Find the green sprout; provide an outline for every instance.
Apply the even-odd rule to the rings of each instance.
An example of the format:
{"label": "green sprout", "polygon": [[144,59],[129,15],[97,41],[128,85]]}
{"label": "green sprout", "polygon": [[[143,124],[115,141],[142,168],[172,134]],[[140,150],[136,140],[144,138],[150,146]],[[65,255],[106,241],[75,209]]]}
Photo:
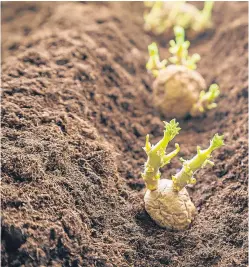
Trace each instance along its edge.
{"label": "green sprout", "polygon": [[176,175],[172,176],[173,186],[175,190],[179,191],[183,188],[188,184],[195,184],[196,180],[193,176],[196,170],[197,170],[204,167],[208,164],[212,165],[213,167],[214,163],[210,161],[211,155],[211,153],[216,149],[217,149],[223,145],[224,145],[224,141],[223,140],[224,136],[220,136],[216,133],[213,138],[210,142],[210,146],[207,149],[203,150],[198,146],[197,147],[197,155],[195,156],[190,160],[183,160],[183,166],[182,168]]}
{"label": "green sprout", "polygon": [[169,51],[173,56],[169,58],[170,62],[176,65],[183,65],[190,69],[196,69],[197,65],[196,64],[200,59],[200,55],[198,54],[194,54],[191,56],[188,55],[188,49],[190,45],[190,41],[185,41],[185,32],[183,27],[179,26],[175,26],[174,29],[175,36],[175,40],[172,40],[169,42],[170,46]]}
{"label": "green sprout", "polygon": [[200,92],[199,99],[197,103],[193,105],[192,109],[190,113],[190,114],[195,115],[199,113],[203,113],[207,110],[213,109],[213,108],[217,107],[217,104],[215,102],[216,99],[220,94],[219,86],[216,84],[212,84],[207,92],[203,91]]}
{"label": "green sprout", "polygon": [[148,157],[148,158],[145,164],[145,168],[142,176],[145,182],[146,186],[149,190],[153,190],[157,189],[158,184],[161,174],[159,170],[161,168],[170,162],[173,157],[175,157],[180,150],[179,144],[175,144],[176,149],[172,152],[166,155],[166,149],[169,143],[179,132],[181,128],[177,126],[180,124],[173,119],[169,123],[164,121],[165,125],[164,135],[162,139],[154,146],[149,142],[149,135],[146,136],[146,141],[144,149]]}
{"label": "green sprout", "polygon": [[[172,55],[173,56],[168,59],[172,64],[178,65],[182,65],[192,70],[196,69],[197,65],[196,64],[200,59],[200,55],[195,53],[191,56],[188,55],[188,49],[190,45],[190,41],[185,41],[185,32],[183,28],[179,26],[175,26],[174,29],[175,36],[175,40],[172,40],[169,42],[170,46],[169,51]],[[152,74],[156,77],[158,76],[158,72],[166,67],[167,61],[166,59],[160,61],[159,53],[157,45],[154,41],[153,43],[148,46],[149,58],[149,59],[146,65],[146,69],[152,72]]]}
{"label": "green sprout", "polygon": [[158,72],[159,70],[164,69],[167,63],[167,60],[165,59],[162,61],[160,61],[160,59],[157,44],[154,42],[148,46],[149,58],[149,59],[146,65],[146,69],[152,72],[152,73],[156,78],[158,74]]}

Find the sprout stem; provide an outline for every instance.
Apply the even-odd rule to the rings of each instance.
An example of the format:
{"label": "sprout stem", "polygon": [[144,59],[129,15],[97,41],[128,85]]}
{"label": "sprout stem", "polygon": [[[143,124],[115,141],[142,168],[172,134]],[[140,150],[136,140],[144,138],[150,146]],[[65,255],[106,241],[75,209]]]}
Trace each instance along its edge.
{"label": "sprout stem", "polygon": [[142,176],[145,182],[147,189],[152,190],[156,190],[158,187],[158,182],[160,178],[161,174],[159,170],[161,168],[170,162],[172,158],[176,156],[180,150],[179,144],[175,144],[176,149],[172,152],[166,155],[166,149],[170,141],[179,133],[180,127],[178,127],[178,123],[173,118],[169,123],[165,122],[164,137],[154,146],[151,145],[149,141],[149,135],[146,136],[146,140],[144,149],[148,157],[147,162],[146,160],[144,171],[142,174]]}
{"label": "sprout stem", "polygon": [[175,40],[171,40],[169,43],[171,47],[169,48],[169,52],[173,55],[169,59],[170,62],[177,65],[183,65],[190,69],[196,69],[197,65],[195,64],[200,60],[200,56],[199,54],[195,54],[191,56],[189,56],[188,51],[189,45],[190,47],[190,43],[189,41],[185,41],[185,32],[183,27],[179,26],[175,26],[174,28]]}
{"label": "sprout stem", "polygon": [[201,113],[205,112],[207,110],[215,108],[217,105],[215,102],[216,98],[218,97],[220,93],[219,86],[216,84],[212,84],[207,92],[203,91],[200,92],[199,98],[196,104],[194,104],[190,112],[190,113],[192,116],[196,116]]}
{"label": "sprout stem", "polygon": [[149,59],[146,65],[146,69],[152,72],[152,73],[156,78],[159,70],[164,69],[167,63],[167,60],[160,61],[159,53],[157,45],[154,41],[153,43],[148,46],[149,58]]}
{"label": "sprout stem", "polygon": [[175,190],[179,191],[184,188],[187,184],[195,184],[196,180],[193,176],[194,172],[200,168],[204,168],[207,164],[214,165],[214,163],[208,159],[211,157],[211,153],[216,149],[224,145],[223,136],[219,136],[218,134],[215,134],[213,138],[210,142],[210,146],[207,149],[203,150],[198,146],[197,149],[197,154],[190,160],[185,161],[184,160],[182,169],[174,176],[172,176],[173,185]]}

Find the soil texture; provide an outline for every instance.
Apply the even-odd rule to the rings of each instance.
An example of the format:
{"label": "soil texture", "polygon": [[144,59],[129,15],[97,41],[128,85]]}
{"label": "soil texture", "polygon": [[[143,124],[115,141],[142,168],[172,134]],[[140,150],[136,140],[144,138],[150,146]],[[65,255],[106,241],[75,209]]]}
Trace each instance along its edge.
{"label": "soil texture", "polygon": [[[247,115],[248,87],[248,2],[215,2],[213,15],[214,29],[192,40],[190,53],[199,53],[202,58],[197,68],[208,84],[219,83],[221,91],[217,108],[198,118],[188,117],[179,121],[182,130],[175,140],[181,147],[180,155],[164,168],[162,177],[169,178],[181,165],[178,157],[191,158],[196,152],[196,146],[207,147],[210,139],[217,132],[225,135],[226,145],[213,154],[214,167],[202,169],[196,174],[197,184],[188,190],[198,210],[196,218],[188,230],[179,232],[168,231],[157,226],[150,218],[144,209],[143,197],[145,190],[140,174],[146,158],[143,148],[146,134],[150,133],[152,144],[161,138],[163,130],[163,120],[173,119],[162,116],[152,105],[152,88],[153,78],[146,72],[147,46],[153,41],[158,42],[161,58],[168,56],[168,43],[172,35],[154,36],[143,31],[143,2],[7,2],[2,4],[2,159],[2,183],[1,190],[2,204],[2,266],[119,266],[158,267],[162,266],[179,267],[248,267],[247,257],[248,211],[247,177],[248,171]],[[174,149],[173,141],[168,150]]]}

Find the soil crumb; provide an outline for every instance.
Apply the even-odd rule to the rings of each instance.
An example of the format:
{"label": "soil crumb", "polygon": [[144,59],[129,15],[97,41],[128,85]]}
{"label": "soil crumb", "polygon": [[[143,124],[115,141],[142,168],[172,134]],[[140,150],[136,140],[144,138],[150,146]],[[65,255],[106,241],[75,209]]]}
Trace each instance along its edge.
{"label": "soil crumb", "polygon": [[[179,121],[182,130],[176,140],[181,146],[180,157],[191,158],[196,152],[196,145],[206,147],[214,133],[224,133],[226,145],[214,153],[215,166],[198,172],[196,185],[188,190],[199,212],[189,230],[181,232],[168,231],[157,226],[145,212],[143,203],[144,185],[140,175],[145,160],[144,145],[146,134],[150,133],[153,144],[162,137],[163,121],[173,119],[164,117],[153,108],[151,98],[153,78],[145,71],[145,64],[148,58],[147,47],[152,41],[158,42],[162,57],[167,55],[167,46],[171,36],[156,37],[143,31],[143,2],[78,2],[7,2],[2,4],[2,134],[1,153],[2,183],[1,190],[2,242],[1,246],[2,266],[88,266],[195,267],[248,267],[248,226],[247,222],[248,202],[247,186],[248,166],[247,120],[248,82],[248,21],[248,2],[216,2],[213,13],[214,27],[212,31],[191,41],[191,52],[199,53],[202,58],[197,68],[208,84],[219,83],[222,95],[218,98],[218,107],[199,118],[188,118]],[[181,165],[179,160],[175,159],[163,169],[163,178],[170,177]],[[173,142],[168,150],[175,146]]]}

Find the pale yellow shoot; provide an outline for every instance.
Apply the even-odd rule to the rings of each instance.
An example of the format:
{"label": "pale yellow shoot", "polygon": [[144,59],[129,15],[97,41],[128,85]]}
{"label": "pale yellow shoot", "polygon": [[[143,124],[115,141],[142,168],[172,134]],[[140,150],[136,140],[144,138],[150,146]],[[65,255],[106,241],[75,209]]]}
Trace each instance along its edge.
{"label": "pale yellow shoot", "polygon": [[156,78],[158,74],[158,72],[159,70],[164,69],[167,63],[167,60],[163,59],[165,60],[160,61],[159,53],[157,45],[154,41],[153,43],[148,46],[149,58],[149,59],[146,65],[146,69],[152,72],[152,73]]}
{"label": "pale yellow shoot", "polygon": [[218,97],[220,93],[219,86],[216,84],[212,84],[207,92],[203,91],[200,93],[198,102],[195,104],[193,106],[190,113],[191,115],[195,116],[206,111],[214,108],[218,106],[217,105],[215,102],[216,98]]}
{"label": "pale yellow shoot", "polygon": [[202,11],[200,13],[198,17],[193,25],[193,29],[198,32],[202,31],[207,28],[209,28],[212,26],[212,22],[211,18],[212,14],[212,10],[214,5],[214,1],[205,1],[204,7]]}
{"label": "pale yellow shoot", "polygon": [[[175,25],[179,25],[184,27],[183,25],[179,24],[178,23],[178,17],[180,18],[184,16],[184,14],[183,14],[179,16],[181,8],[184,4],[187,1],[178,1],[174,3],[173,2],[173,6],[171,2],[171,8],[169,8],[168,13],[169,11],[167,18],[164,17],[161,21],[161,32],[159,32],[159,34],[163,32],[167,29],[171,28]],[[170,5],[168,2],[166,5]]]}
{"label": "pale yellow shoot", "polygon": [[184,1],[150,1],[145,3],[146,8],[151,8],[151,10],[145,12],[144,17],[145,22],[144,29],[147,31],[151,31],[156,34],[161,34],[167,30],[175,26],[180,26],[187,30],[192,30],[196,32],[203,32],[206,28],[211,28],[212,24],[211,18],[214,1],[207,1],[205,2],[203,10],[200,10],[193,5]]}
{"label": "pale yellow shoot", "polygon": [[186,62],[185,61],[185,65],[188,69],[195,70],[197,68],[197,64],[196,64],[201,58],[199,54],[196,53],[191,56],[188,56]]}
{"label": "pale yellow shoot", "polygon": [[[177,25],[182,27],[187,30],[187,29],[191,28],[191,24],[193,20],[193,15],[192,13],[184,12],[179,12],[175,18],[174,21],[174,25]],[[198,14],[199,10],[198,12],[197,8],[195,13]],[[188,7],[187,5],[183,5],[186,7],[186,6]]]}
{"label": "pale yellow shoot", "polygon": [[183,162],[183,166],[181,170],[174,176],[172,176],[173,186],[176,191],[180,191],[182,189],[188,184],[195,184],[196,182],[195,178],[193,178],[194,172],[200,168],[204,168],[207,164],[214,165],[214,163],[208,159],[212,158],[211,157],[211,153],[216,149],[220,147],[225,144],[224,143],[223,136],[219,136],[218,134],[215,134],[213,138],[210,142],[210,146],[207,149],[203,150],[198,146],[197,149],[197,155],[192,158],[191,160],[187,160]]}
{"label": "pale yellow shoot", "polygon": [[170,141],[179,133],[180,127],[178,127],[179,123],[177,123],[173,118],[169,123],[165,122],[164,137],[154,146],[150,144],[149,139],[149,135],[146,136],[146,141],[144,149],[148,157],[145,166],[142,176],[145,182],[147,189],[152,190],[156,190],[158,187],[158,182],[161,176],[160,169],[167,164],[170,163],[171,159],[177,155],[180,150],[179,144],[175,144],[176,149],[172,152],[166,155],[166,149]]}
{"label": "pale yellow shoot", "polygon": [[170,45],[169,51],[173,56],[169,58],[170,62],[176,65],[183,65],[190,69],[196,69],[196,63],[200,60],[200,56],[199,54],[195,54],[191,56],[188,55],[188,49],[190,45],[190,41],[185,41],[185,32],[183,27],[179,26],[175,26],[174,28],[175,40],[171,40],[169,43]]}
{"label": "pale yellow shoot", "polygon": [[158,34],[162,33],[165,29],[164,23],[162,23],[161,14],[163,7],[163,2],[161,1],[156,1],[152,4],[147,2],[146,6],[151,5],[151,10],[149,13],[147,12],[144,13],[144,22],[145,20],[144,28],[146,31],[150,31],[150,30],[154,31]]}

